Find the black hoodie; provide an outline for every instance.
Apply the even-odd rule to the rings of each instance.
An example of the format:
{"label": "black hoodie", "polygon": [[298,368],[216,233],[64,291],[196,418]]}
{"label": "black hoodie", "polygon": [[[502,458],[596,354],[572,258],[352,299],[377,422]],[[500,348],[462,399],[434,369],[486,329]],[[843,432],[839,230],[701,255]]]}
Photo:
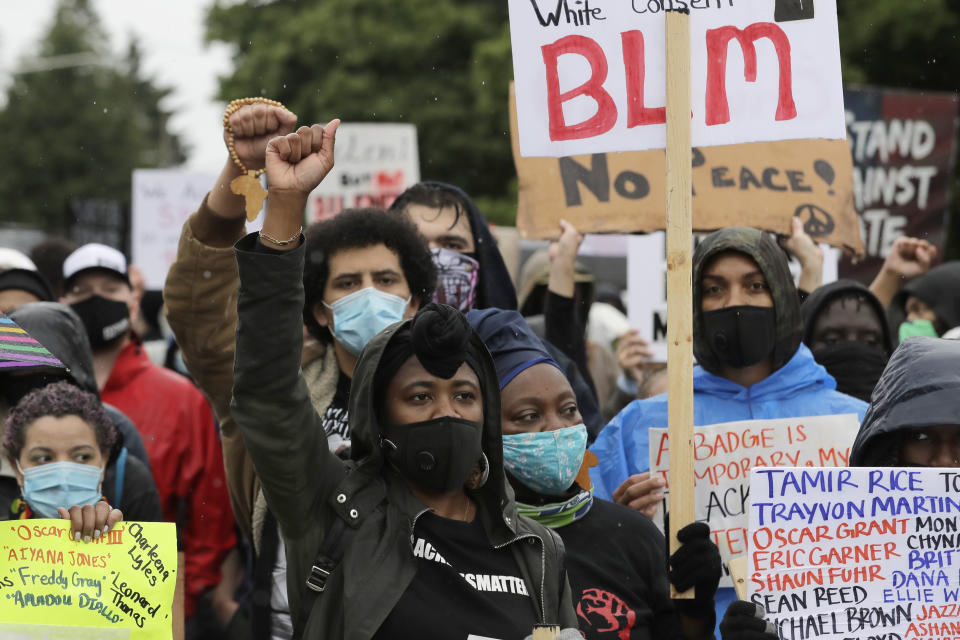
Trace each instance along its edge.
{"label": "black hoodie", "polygon": [[425,181],[423,185],[452,192],[464,204],[465,212],[468,216],[475,246],[475,258],[478,262],[480,275],[477,287],[474,308],[481,309],[494,307],[509,310],[517,310],[517,297],[513,282],[494,238],[489,228],[489,224],[473,199],[460,188],[443,182]]}
{"label": "black hoodie", "polygon": [[827,306],[835,300],[842,297],[857,297],[862,298],[868,302],[880,321],[883,333],[883,346],[889,356],[895,347],[884,307],[872,292],[864,285],[854,280],[843,279],[819,287],[809,295],[800,307],[804,325],[803,342],[810,348],[813,336],[813,328],[819,314],[826,310]]}
{"label": "black hoodie", "polygon": [[960,261],[951,261],[943,264],[933,269],[928,273],[911,281],[904,286],[894,299],[894,305],[901,309],[905,307],[907,298],[911,296],[918,298],[933,310],[937,317],[937,322],[935,326],[940,335],[953,328],[960,326]]}
{"label": "black hoodie", "polygon": [[899,447],[903,430],[908,428],[956,424],[960,423],[960,341],[923,337],[908,339],[894,352],[873,393],[873,397],[851,451],[850,466],[896,466],[899,462]]}
{"label": "black hoodie", "polygon": [[729,227],[710,234],[696,248],[693,259],[693,321],[694,338],[693,351],[698,363],[708,372],[718,375],[722,367],[720,360],[714,353],[703,326],[702,295],[701,283],[705,269],[714,257],[723,252],[734,251],[747,255],[758,265],[768,284],[776,315],[777,332],[773,358],[773,370],[778,370],[792,358],[800,345],[803,330],[797,292],[784,252],[768,233],[749,227]]}
{"label": "black hoodie", "polygon": [[[150,469],[149,462],[140,434],[129,418],[116,408],[104,403],[105,408],[119,436],[111,453],[103,483],[103,491],[109,502],[124,511],[124,518],[130,520],[155,521],[163,520],[159,496]],[[23,305],[8,315],[12,319],[68,367],[68,379],[80,388],[99,397],[93,365],[92,353],[82,321],[68,306],[52,302],[37,302]],[[123,468],[122,495],[118,505],[116,498],[120,488],[116,487],[117,462],[124,448],[128,454]],[[63,374],[59,370],[54,373],[59,377]]]}

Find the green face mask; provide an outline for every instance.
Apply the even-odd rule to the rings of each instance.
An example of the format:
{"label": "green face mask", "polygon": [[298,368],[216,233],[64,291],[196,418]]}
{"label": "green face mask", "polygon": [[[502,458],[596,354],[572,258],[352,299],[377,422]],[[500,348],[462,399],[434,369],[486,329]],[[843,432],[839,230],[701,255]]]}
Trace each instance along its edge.
{"label": "green face mask", "polygon": [[899,340],[901,343],[908,338],[915,337],[938,337],[939,335],[934,327],[932,322],[928,320],[916,320],[909,322],[903,322],[899,328]]}

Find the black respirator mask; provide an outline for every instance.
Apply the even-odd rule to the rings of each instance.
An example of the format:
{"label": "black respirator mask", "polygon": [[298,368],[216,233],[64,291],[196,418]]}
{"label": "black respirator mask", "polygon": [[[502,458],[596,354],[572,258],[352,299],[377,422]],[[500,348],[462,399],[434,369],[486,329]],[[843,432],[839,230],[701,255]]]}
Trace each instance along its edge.
{"label": "black respirator mask", "polygon": [[382,428],[381,444],[385,451],[386,458],[402,477],[424,490],[434,493],[447,493],[465,484],[478,461],[482,458],[482,423],[452,417],[442,417],[431,420],[401,425],[389,425]]}
{"label": "black respirator mask", "polygon": [[838,391],[858,398],[866,402],[870,402],[871,395],[887,363],[889,356],[884,348],[862,342],[844,341],[823,346],[813,352],[814,359],[836,380]]}
{"label": "black respirator mask", "polygon": [[703,325],[707,340],[715,356],[723,363],[734,368],[743,368],[759,363],[772,356],[776,344],[777,330],[775,309],[771,307],[745,306],[734,306],[703,313]]}
{"label": "black respirator mask", "polygon": [[98,295],[94,295],[87,299],[70,306],[82,320],[87,332],[91,345],[94,350],[112,345],[128,333],[130,327],[129,308],[125,302],[111,300]]}

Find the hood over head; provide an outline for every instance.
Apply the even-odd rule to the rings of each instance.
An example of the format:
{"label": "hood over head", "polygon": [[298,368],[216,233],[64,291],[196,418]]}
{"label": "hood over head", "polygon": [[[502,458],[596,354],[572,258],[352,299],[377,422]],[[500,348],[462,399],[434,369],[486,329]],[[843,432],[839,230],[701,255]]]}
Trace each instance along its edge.
{"label": "hood over head", "polygon": [[768,233],[749,227],[729,227],[710,234],[696,248],[693,258],[693,328],[694,338],[693,351],[698,363],[706,370],[718,376],[721,369],[721,362],[714,354],[705,333],[703,321],[701,281],[707,265],[718,254],[728,251],[734,251],[747,255],[757,263],[769,286],[776,317],[777,331],[773,357],[773,367],[775,372],[792,358],[800,344],[803,331],[798,294],[783,250]]}
{"label": "hood over head", "polygon": [[92,352],[85,328],[79,316],[68,306],[53,302],[37,302],[23,305],[8,315],[12,319],[68,367],[70,376],[81,389],[99,396],[94,370]]}
{"label": "hood over head", "polygon": [[[381,446],[381,429],[378,416],[378,402],[397,369],[410,355],[417,354],[422,364],[436,375],[451,374],[465,361],[473,368],[479,380],[483,397],[483,422],[482,447],[490,466],[489,478],[483,486],[472,493],[488,517],[498,514],[514,497],[506,482],[503,463],[500,416],[500,397],[496,369],[489,353],[482,340],[457,311],[451,307],[430,303],[419,310],[414,318],[392,325],[374,337],[363,350],[354,371],[349,402],[349,419],[352,438],[351,456],[357,466],[357,471],[373,476],[385,470],[385,458]],[[448,343],[455,340],[460,346],[458,350],[449,349]]]}
{"label": "hood over head", "polygon": [[851,450],[850,466],[892,466],[897,464],[902,431],[907,428],[960,423],[960,342],[927,337],[908,338],[895,351],[874,390],[871,402]]}
{"label": "hood over head", "polygon": [[933,310],[938,319],[937,328],[938,332],[943,333],[955,327],[960,326],[960,261],[952,261],[940,265],[932,269],[928,273],[909,282],[900,290],[894,299],[894,304],[903,311],[908,297],[913,296],[918,298]]}
{"label": "hood over head", "polygon": [[[496,242],[489,228],[489,224],[475,202],[465,191],[453,185],[436,181],[425,181],[415,185],[446,192],[463,204],[463,211],[468,217],[475,244],[475,258],[479,264],[479,280],[477,286],[474,308],[479,309],[494,307],[506,309],[517,309],[517,298],[513,282]],[[405,194],[401,194],[390,208],[394,210],[402,210],[406,205]]]}
{"label": "hood over head", "polygon": [[883,335],[883,346],[889,356],[892,352],[895,345],[890,329],[885,309],[882,304],[866,286],[854,280],[843,279],[819,287],[811,293],[801,305],[800,309],[804,325],[803,342],[810,347],[813,337],[814,325],[819,315],[835,300],[839,298],[856,297],[863,299],[873,311],[881,324]]}

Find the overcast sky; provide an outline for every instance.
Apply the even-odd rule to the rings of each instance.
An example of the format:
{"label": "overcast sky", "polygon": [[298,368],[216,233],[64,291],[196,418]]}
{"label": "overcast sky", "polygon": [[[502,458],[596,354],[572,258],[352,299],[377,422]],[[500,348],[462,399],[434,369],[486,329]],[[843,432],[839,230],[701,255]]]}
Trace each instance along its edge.
{"label": "overcast sky", "polygon": [[[217,77],[231,70],[230,48],[222,44],[203,45],[203,14],[213,0],[92,0],[110,39],[111,50],[124,52],[132,34],[139,39],[144,55],[144,72],[163,86],[171,87],[174,91],[166,108],[177,112],[170,126],[190,146],[190,154],[185,168],[216,174],[224,162],[225,154],[219,124],[225,104],[213,100],[217,87]],[[56,0],[30,0],[26,2],[0,1],[0,93],[5,93],[10,81],[10,73],[24,56],[30,56],[39,40],[49,27],[57,4]]]}

